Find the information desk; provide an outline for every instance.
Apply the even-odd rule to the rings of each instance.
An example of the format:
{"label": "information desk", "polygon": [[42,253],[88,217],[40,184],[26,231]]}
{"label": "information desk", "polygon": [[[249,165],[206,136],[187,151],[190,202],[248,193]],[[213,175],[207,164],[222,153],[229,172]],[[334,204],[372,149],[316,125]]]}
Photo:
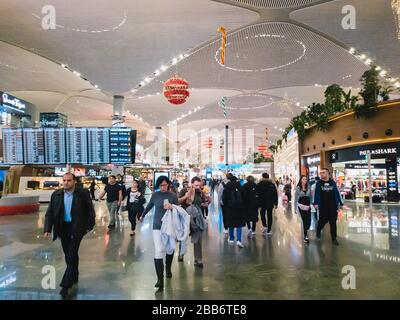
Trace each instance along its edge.
{"label": "information desk", "polygon": [[0,215],[9,215],[24,214],[35,213],[39,211],[40,205],[39,200],[39,196],[27,196],[15,194],[10,194],[0,199]]}
{"label": "information desk", "polygon": [[62,177],[21,177],[19,187],[18,194],[26,196],[39,196],[39,202],[49,202],[52,194],[55,191],[62,187]]}

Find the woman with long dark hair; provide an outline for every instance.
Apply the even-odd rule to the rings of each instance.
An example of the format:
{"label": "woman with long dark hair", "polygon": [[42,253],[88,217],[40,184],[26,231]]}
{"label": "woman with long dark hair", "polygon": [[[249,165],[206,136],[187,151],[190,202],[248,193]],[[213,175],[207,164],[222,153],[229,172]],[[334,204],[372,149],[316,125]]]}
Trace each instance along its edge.
{"label": "woman with long dark hair", "polygon": [[154,192],[150,200],[140,219],[142,221],[147,213],[155,206],[155,210],[153,220],[153,237],[155,248],[155,256],[154,260],[156,272],[158,280],[155,286],[160,291],[164,289],[164,264],[163,260],[165,256],[166,266],[166,278],[172,278],[171,268],[173,257],[173,253],[169,255],[166,252],[166,248],[161,239],[161,232],[162,220],[167,210],[172,209],[172,204],[178,205],[178,199],[176,194],[169,191],[169,187],[172,182],[165,176],[160,176],[155,183],[155,190],[159,189],[159,191]]}
{"label": "woman with long dark hair", "polygon": [[128,212],[128,217],[131,224],[131,231],[130,236],[133,236],[135,233],[136,223],[136,219],[140,218],[144,210],[144,204],[146,201],[143,195],[143,191],[139,189],[139,180],[134,180],[131,187],[126,190],[125,196],[127,200],[126,204]]}
{"label": "woman with long dark hair", "polygon": [[298,183],[296,188],[294,206],[295,204],[295,212],[300,214],[302,219],[303,225],[303,232],[304,242],[309,245],[309,240],[308,233],[311,223],[311,189],[309,185],[309,179],[304,175],[302,175]]}

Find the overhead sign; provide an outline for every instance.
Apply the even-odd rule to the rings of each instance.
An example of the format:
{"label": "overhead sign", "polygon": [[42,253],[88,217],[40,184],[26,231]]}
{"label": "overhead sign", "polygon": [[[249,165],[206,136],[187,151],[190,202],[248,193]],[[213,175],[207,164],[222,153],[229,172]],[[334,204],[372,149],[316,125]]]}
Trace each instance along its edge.
{"label": "overhead sign", "polygon": [[25,114],[26,110],[26,105],[27,107],[28,102],[25,101],[11,95],[7,93],[0,92],[0,106],[5,109],[11,112],[12,113]]}
{"label": "overhead sign", "polygon": [[367,154],[370,153],[372,159],[383,159],[390,158],[399,154],[400,148],[400,142],[392,142],[394,143],[377,144],[360,146],[356,147],[332,151],[329,154],[331,163],[351,161],[358,160],[365,160]]}

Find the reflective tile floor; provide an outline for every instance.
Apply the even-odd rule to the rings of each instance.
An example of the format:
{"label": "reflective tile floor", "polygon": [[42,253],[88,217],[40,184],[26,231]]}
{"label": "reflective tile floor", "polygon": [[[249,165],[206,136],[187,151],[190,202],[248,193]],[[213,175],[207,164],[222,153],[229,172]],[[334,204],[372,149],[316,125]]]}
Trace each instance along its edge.
{"label": "reflective tile floor", "polygon": [[[316,243],[314,231],[311,232],[311,244],[305,245],[302,241],[300,220],[289,207],[280,206],[276,212],[272,236],[262,236],[260,221],[257,227],[257,235],[250,240],[247,236],[247,230],[243,229],[244,249],[228,244],[226,235],[222,233],[221,217],[218,208],[214,207],[210,210],[209,227],[203,243],[204,269],[198,269],[193,266],[193,252],[191,243],[183,264],[175,259],[173,263],[173,279],[168,279],[164,293],[156,293],[153,286],[156,281],[153,263],[153,244],[150,225],[152,216],[148,215],[143,223],[139,224],[135,238],[129,237],[130,227],[126,212],[121,215],[117,228],[108,235],[106,227],[108,220],[104,202],[96,202],[97,224],[95,231],[85,237],[80,248],[80,283],[72,290],[71,299],[400,299],[400,254],[399,225],[400,205],[377,205],[373,207],[372,218],[367,207],[362,204],[347,204],[339,216],[338,227],[340,246],[332,247],[329,234],[329,224],[325,228],[322,241]],[[0,217],[0,299],[60,299],[58,286],[65,268],[60,241],[47,241],[41,238],[45,208],[43,204],[40,214]],[[341,281],[346,275],[341,270],[348,265],[353,266],[356,273],[355,281],[356,289],[344,290]],[[55,267],[57,285],[56,289],[42,289],[45,266]]]}

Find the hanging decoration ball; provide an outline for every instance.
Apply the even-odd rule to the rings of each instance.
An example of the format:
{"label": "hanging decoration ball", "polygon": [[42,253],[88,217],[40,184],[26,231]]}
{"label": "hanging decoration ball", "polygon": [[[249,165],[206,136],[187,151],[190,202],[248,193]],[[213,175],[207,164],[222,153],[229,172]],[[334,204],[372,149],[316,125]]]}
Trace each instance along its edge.
{"label": "hanging decoration ball", "polygon": [[182,78],[177,75],[176,75],[164,82],[164,87],[163,91],[164,95],[168,101],[172,104],[178,105],[181,104],[185,103],[190,94],[188,90],[189,88],[189,84],[186,80]]}
{"label": "hanging decoration ball", "polygon": [[205,141],[204,145],[206,145],[204,146],[210,149],[213,147],[213,142],[211,137],[210,137]]}
{"label": "hanging decoration ball", "polygon": [[257,150],[261,153],[263,153],[267,151],[267,145],[263,144],[265,145],[259,145],[257,148]]}

